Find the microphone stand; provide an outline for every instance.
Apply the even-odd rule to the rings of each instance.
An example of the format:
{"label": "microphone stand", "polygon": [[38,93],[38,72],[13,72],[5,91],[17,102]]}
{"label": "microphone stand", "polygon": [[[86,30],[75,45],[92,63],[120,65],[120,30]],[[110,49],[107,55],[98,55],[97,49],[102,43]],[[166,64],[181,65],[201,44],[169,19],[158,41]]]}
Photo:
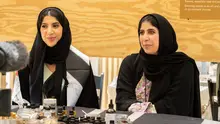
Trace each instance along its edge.
{"label": "microphone stand", "polygon": [[9,116],[10,118],[11,106],[11,93],[12,95],[11,89],[6,89],[6,72],[2,72],[1,80],[0,95],[0,102],[1,100],[0,105],[0,121],[1,119],[5,120],[3,119],[8,119]]}
{"label": "microphone stand", "polygon": [[6,89],[6,72],[2,72],[1,79],[1,87],[0,88],[4,89],[5,87]]}

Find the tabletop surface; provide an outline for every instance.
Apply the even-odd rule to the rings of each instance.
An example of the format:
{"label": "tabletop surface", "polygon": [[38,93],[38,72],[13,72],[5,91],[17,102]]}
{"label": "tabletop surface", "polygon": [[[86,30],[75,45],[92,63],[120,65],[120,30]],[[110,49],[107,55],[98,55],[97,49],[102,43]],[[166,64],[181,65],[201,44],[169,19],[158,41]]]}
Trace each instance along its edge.
{"label": "tabletop surface", "polygon": [[[220,122],[213,121],[209,120],[204,120],[200,118],[195,118],[183,116],[172,115],[164,114],[144,114],[133,122],[135,123],[133,124],[140,124],[144,123],[151,124],[211,124],[220,124]],[[77,107],[75,109],[78,117],[84,116],[84,115],[83,111],[87,113],[88,113],[94,110],[93,108]],[[12,111],[16,112],[18,109],[18,107],[14,106],[12,106]],[[119,111],[117,113],[125,114],[129,115],[132,113]],[[103,117],[105,116],[105,112],[104,110],[101,114],[102,118]],[[4,122],[2,121],[4,120],[0,120],[0,123]]]}

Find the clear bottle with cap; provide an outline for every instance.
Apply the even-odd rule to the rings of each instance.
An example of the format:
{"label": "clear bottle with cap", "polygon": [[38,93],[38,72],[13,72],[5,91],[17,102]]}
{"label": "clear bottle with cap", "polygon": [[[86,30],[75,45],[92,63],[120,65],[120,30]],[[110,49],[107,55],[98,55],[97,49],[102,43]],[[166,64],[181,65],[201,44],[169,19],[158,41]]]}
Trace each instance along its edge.
{"label": "clear bottle with cap", "polygon": [[56,113],[57,111],[57,102],[56,98],[47,98],[43,99],[43,107],[49,107],[51,109],[52,107],[52,110],[50,110],[54,112],[52,113]]}
{"label": "clear bottle with cap", "polygon": [[50,107],[44,107],[43,113],[44,111],[44,116],[47,118],[51,118],[51,114]]}
{"label": "clear bottle with cap", "polygon": [[71,110],[70,109],[68,116],[70,118],[74,118],[75,116],[74,117],[74,112]]}
{"label": "clear bottle with cap", "polygon": [[73,115],[75,118],[76,116],[76,112],[75,107],[72,107]]}
{"label": "clear bottle with cap", "polygon": [[67,116],[67,113],[66,106],[63,106],[63,116]]}
{"label": "clear bottle with cap", "polygon": [[112,101],[112,100],[111,98],[109,105],[107,106],[109,106],[106,112],[109,113],[115,113],[116,111],[114,109],[114,105]]}
{"label": "clear bottle with cap", "polygon": [[63,108],[62,107],[58,107],[57,110],[57,117],[62,117],[63,115]]}
{"label": "clear bottle with cap", "polygon": [[57,109],[57,114],[58,122],[62,122],[63,120],[63,107],[60,107],[60,105]]}
{"label": "clear bottle with cap", "polygon": [[56,108],[53,106],[51,106],[50,109],[51,117],[54,118],[56,117]]}

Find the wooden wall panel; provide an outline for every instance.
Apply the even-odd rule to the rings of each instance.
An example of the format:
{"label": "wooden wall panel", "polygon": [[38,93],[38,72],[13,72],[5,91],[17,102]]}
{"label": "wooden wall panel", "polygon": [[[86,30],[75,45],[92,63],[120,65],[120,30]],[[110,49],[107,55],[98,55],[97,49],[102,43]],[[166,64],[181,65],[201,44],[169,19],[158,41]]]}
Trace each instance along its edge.
{"label": "wooden wall panel", "polygon": [[144,15],[151,12],[160,13],[170,20],[177,34],[177,38],[179,45],[179,50],[184,51],[197,60],[204,61],[220,61],[220,20],[194,20],[180,19],[179,15],[180,13],[180,0],[104,0],[39,0],[35,1],[21,0],[2,0],[5,2],[0,2],[0,17],[1,21],[0,26],[0,40],[9,40],[18,39],[24,42],[28,46],[29,50],[32,46],[33,41],[36,34],[36,24],[37,16],[41,9],[47,6],[56,6],[61,8],[65,13],[70,21],[73,41],[72,44],[89,56],[110,57],[124,57],[128,54],[139,51],[139,46],[137,34],[137,25],[140,18]]}

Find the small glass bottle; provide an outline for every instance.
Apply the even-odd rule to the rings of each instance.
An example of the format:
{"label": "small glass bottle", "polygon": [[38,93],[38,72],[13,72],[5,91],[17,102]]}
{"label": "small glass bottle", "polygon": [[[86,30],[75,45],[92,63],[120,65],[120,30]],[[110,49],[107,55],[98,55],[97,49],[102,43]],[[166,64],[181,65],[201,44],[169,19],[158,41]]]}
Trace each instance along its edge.
{"label": "small glass bottle", "polygon": [[111,98],[109,105],[109,107],[106,112],[109,113],[115,113],[116,111],[114,109],[114,105],[112,101],[112,100]]}
{"label": "small glass bottle", "polygon": [[74,116],[74,112],[71,110],[70,109],[68,117],[71,118],[75,117]]}
{"label": "small glass bottle", "polygon": [[106,124],[110,124],[111,121],[115,121],[116,119],[116,113],[115,115],[116,111],[114,110],[114,106],[111,98],[109,105],[109,107],[106,111],[105,117],[106,123]]}
{"label": "small glass bottle", "polygon": [[67,111],[65,106],[63,106],[63,113],[62,111],[63,115],[63,116],[67,116]]}
{"label": "small glass bottle", "polygon": [[72,107],[73,115],[75,118],[76,116],[76,112],[75,107]]}
{"label": "small glass bottle", "polygon": [[59,122],[61,122],[63,119],[63,108],[62,107],[58,107],[57,112],[57,117]]}
{"label": "small glass bottle", "polygon": [[56,116],[56,110],[55,106],[52,106],[50,107],[51,117],[55,118]]}
{"label": "small glass bottle", "polygon": [[51,116],[51,114],[50,107],[44,107],[43,113],[44,111],[44,115],[46,118],[50,118]]}

